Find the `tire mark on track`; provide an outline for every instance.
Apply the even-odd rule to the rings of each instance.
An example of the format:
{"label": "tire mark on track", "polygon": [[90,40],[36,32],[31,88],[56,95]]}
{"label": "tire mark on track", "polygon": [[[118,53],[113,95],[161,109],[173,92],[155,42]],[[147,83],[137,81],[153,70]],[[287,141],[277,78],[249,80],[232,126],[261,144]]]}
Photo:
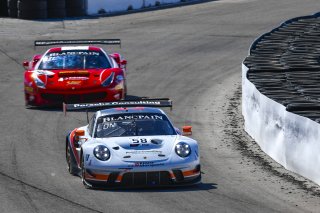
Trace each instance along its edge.
{"label": "tire mark on track", "polygon": [[0,47],[0,52],[6,56],[11,60],[17,64],[17,65],[21,66],[20,62],[6,53],[6,51],[1,48]]}
{"label": "tire mark on track", "polygon": [[[34,212],[39,212],[39,210],[28,193],[26,190],[26,186],[20,183],[18,184],[20,185],[22,189],[21,193],[22,191],[23,196],[25,199],[30,205]],[[18,171],[18,165],[16,155],[16,147],[14,141],[12,144],[12,159],[11,161],[14,168],[13,170],[15,174],[15,175],[19,177]]]}
{"label": "tire mark on track", "polygon": [[6,174],[4,172],[0,171],[0,176],[2,176],[12,180],[19,183],[19,184],[29,187],[33,189],[44,193],[52,196],[61,200],[69,203],[75,206],[77,206],[90,211],[98,213],[104,213],[100,211],[86,206],[71,200],[67,199],[63,197],[50,192],[23,181],[19,179]]}

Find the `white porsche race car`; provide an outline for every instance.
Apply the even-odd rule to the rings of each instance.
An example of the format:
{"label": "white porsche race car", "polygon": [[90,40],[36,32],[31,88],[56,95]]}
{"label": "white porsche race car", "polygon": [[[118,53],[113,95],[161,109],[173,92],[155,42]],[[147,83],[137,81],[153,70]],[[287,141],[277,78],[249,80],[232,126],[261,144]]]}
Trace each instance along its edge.
{"label": "white porsche race car", "polygon": [[[164,112],[157,108],[153,108],[148,106],[166,107],[171,106],[172,102],[168,99],[148,100],[137,101],[122,101],[102,103],[82,104],[70,104],[64,105],[66,110],[70,110],[100,108],[109,108],[98,111],[91,118],[88,125],[81,127],[75,129],[68,134],[66,140],[66,156],[69,172],[73,175],[77,175],[81,177],[84,185],[88,188],[102,187],[159,186],[163,186],[201,183],[200,159],[197,141],[182,135],[191,135],[191,127],[187,126],[183,127],[183,132],[174,127]],[[121,106],[118,108],[111,108],[109,107]]]}

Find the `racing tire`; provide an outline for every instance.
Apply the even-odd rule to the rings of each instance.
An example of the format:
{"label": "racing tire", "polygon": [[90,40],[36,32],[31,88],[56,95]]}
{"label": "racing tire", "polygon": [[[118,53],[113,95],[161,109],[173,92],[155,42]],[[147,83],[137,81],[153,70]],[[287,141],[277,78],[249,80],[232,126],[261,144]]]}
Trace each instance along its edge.
{"label": "racing tire", "polygon": [[17,0],[7,0],[7,8],[10,9],[17,9]]}
{"label": "racing tire", "polygon": [[47,17],[47,1],[45,0],[18,0],[17,4],[18,12],[17,17],[23,19],[46,19]]}
{"label": "racing tire", "polygon": [[83,0],[66,0],[66,5],[67,17],[78,17],[85,16],[85,1]]}
{"label": "racing tire", "polygon": [[24,19],[46,19],[47,17],[47,10],[34,10],[36,11],[30,10],[19,10],[17,16],[19,17],[17,18]]}
{"label": "racing tire", "polygon": [[85,4],[84,0],[66,0],[66,7],[69,8],[76,8],[83,9],[85,8]]}
{"label": "racing tire", "polygon": [[66,16],[66,10],[64,9],[48,9],[48,18],[65,18]]}
{"label": "racing tire", "polygon": [[48,14],[48,18],[65,18],[66,16],[66,0],[48,0],[47,2]]}
{"label": "racing tire", "polygon": [[7,0],[8,16],[12,18],[16,18],[17,16],[18,9],[17,8],[17,0]]}
{"label": "racing tire", "polygon": [[0,17],[4,17],[8,16],[8,13],[7,0],[0,0]]}
{"label": "racing tire", "polygon": [[68,172],[73,175],[76,176],[77,176],[79,171],[78,170],[74,154],[71,152],[71,148],[69,144],[68,143],[66,150],[66,159],[68,168]]}
{"label": "racing tire", "polygon": [[39,11],[40,10],[46,10],[47,8],[47,3],[46,1],[42,1],[32,0],[25,2],[27,1],[18,0],[17,5],[18,10],[31,10],[35,12]]}
{"label": "racing tire", "polygon": [[66,7],[66,0],[47,0],[48,9],[65,9]]}
{"label": "racing tire", "polygon": [[18,14],[18,10],[16,9],[10,9],[9,7],[8,12],[8,16],[12,18],[17,18]]}
{"label": "racing tire", "polygon": [[70,8],[68,9],[67,10],[67,17],[80,17],[85,16],[85,11],[80,8]]}

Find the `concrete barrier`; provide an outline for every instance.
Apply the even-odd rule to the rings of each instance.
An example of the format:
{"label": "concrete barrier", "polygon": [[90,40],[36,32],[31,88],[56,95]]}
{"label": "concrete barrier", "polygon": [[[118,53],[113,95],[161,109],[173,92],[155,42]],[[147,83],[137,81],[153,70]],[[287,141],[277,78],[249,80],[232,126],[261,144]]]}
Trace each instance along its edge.
{"label": "concrete barrier", "polygon": [[320,125],[316,122],[308,118],[297,115],[287,111],[284,106],[272,100],[261,93],[257,89],[247,78],[248,69],[243,63],[242,68],[242,112],[245,122],[245,131],[258,143],[262,150],[279,163],[289,170],[297,173],[311,180],[320,185]]}

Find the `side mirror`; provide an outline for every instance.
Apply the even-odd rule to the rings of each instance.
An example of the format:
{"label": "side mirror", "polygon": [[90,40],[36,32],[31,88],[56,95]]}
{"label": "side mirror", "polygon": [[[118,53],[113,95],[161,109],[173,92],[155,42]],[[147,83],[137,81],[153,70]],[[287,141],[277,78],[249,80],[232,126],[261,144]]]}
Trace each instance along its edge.
{"label": "side mirror", "polygon": [[182,135],[187,136],[188,135],[192,135],[192,126],[183,126],[182,131]]}
{"label": "side mirror", "polygon": [[80,136],[84,136],[85,135],[85,131],[83,130],[79,130],[78,128],[75,132],[75,135],[79,137]]}
{"label": "side mirror", "polygon": [[127,60],[121,60],[120,63],[120,65],[127,65]]}
{"label": "side mirror", "polygon": [[80,136],[84,136],[85,135],[85,131],[83,130],[79,130],[78,128],[75,132],[74,139],[74,145],[77,149],[78,148],[81,146],[80,137]]}
{"label": "side mirror", "polygon": [[25,69],[28,69],[29,67],[29,61],[24,61],[23,64],[22,64]]}

